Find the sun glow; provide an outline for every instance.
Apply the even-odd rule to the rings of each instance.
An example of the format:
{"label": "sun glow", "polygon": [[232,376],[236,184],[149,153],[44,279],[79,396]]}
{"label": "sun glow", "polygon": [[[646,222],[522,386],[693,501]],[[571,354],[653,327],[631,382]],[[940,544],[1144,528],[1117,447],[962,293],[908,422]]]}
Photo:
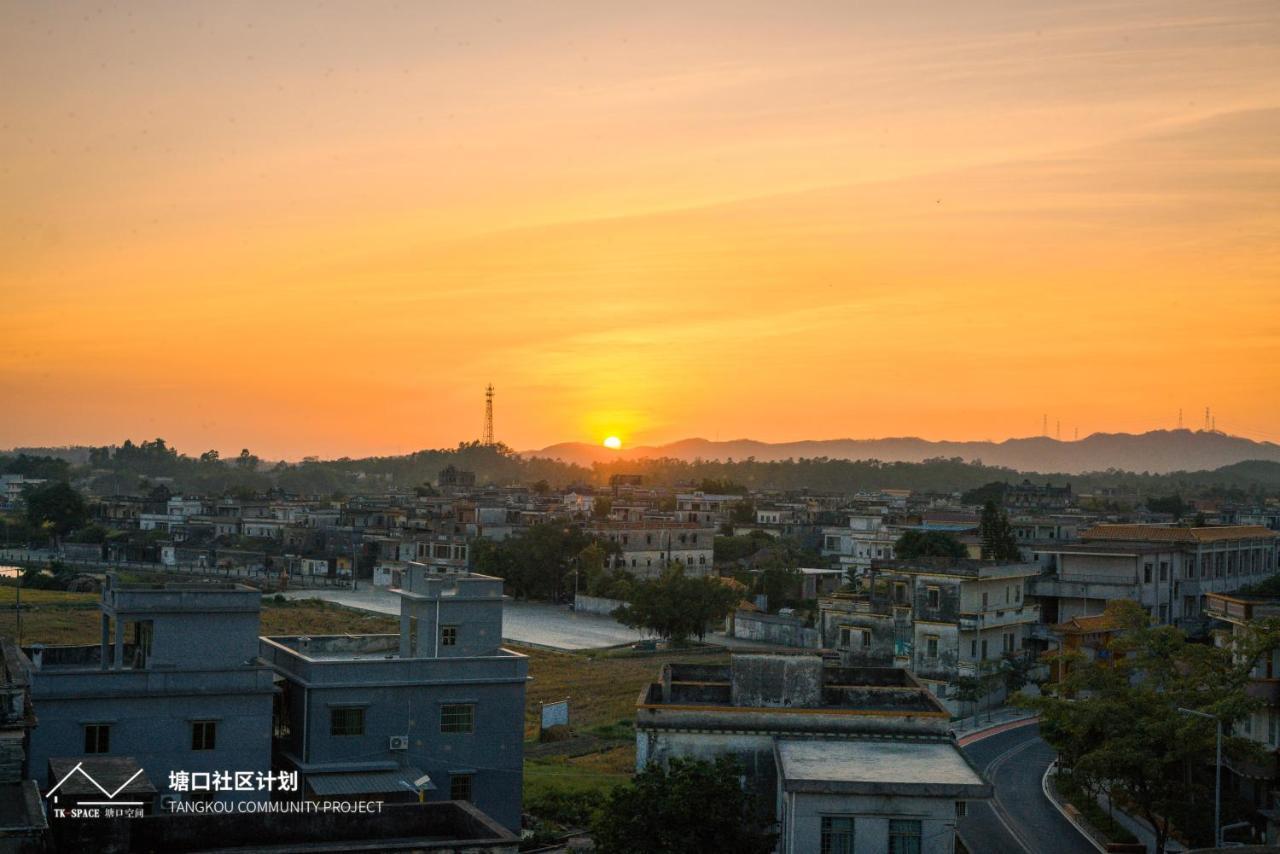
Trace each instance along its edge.
{"label": "sun glow", "polygon": [[621,439],[616,436],[608,436],[603,442],[604,446],[611,449],[620,449],[622,445]]}

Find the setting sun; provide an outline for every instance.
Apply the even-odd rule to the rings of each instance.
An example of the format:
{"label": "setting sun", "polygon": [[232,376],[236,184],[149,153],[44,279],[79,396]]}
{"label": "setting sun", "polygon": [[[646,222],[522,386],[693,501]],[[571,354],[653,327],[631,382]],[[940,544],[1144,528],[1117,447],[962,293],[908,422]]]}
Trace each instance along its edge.
{"label": "setting sun", "polygon": [[603,445],[608,448],[613,449],[620,449],[622,444],[621,440],[616,436],[609,436],[604,440]]}

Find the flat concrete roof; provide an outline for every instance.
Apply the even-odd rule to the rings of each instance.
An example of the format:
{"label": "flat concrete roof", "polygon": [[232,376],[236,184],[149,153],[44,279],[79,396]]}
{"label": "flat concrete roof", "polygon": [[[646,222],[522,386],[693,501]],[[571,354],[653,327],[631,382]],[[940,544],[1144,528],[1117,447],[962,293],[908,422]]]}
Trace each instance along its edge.
{"label": "flat concrete roof", "polygon": [[863,794],[911,794],[974,798],[990,797],[991,786],[951,740],[833,739],[779,740],[775,748],[781,783],[786,791]]}

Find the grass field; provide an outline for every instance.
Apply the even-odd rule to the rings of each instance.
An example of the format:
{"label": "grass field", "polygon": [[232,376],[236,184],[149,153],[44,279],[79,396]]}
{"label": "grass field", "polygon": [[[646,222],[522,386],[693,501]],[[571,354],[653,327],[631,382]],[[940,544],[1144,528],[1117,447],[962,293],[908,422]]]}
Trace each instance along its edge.
{"label": "grass field", "polygon": [[[24,588],[21,594],[24,611],[22,617],[23,643],[68,644],[89,644],[98,642],[100,629],[99,612],[95,606],[101,597],[94,593],[74,593]],[[264,600],[261,619],[261,633],[265,635],[320,634],[373,634],[398,632],[398,619],[388,616],[368,614],[325,603],[320,600],[292,600],[278,604],[269,598]],[[16,587],[0,584],[0,633],[11,637],[16,634],[16,618],[12,608],[17,594]]]}

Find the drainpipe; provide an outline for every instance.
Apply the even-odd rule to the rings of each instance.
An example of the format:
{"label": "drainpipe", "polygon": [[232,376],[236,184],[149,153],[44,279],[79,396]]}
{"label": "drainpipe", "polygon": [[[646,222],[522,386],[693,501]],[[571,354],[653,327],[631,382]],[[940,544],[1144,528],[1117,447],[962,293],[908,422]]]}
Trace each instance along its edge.
{"label": "drainpipe", "polygon": [[435,620],[434,631],[435,637],[433,658],[439,658],[439,642],[441,631],[439,623],[440,611],[440,599],[438,594],[435,605]]}

